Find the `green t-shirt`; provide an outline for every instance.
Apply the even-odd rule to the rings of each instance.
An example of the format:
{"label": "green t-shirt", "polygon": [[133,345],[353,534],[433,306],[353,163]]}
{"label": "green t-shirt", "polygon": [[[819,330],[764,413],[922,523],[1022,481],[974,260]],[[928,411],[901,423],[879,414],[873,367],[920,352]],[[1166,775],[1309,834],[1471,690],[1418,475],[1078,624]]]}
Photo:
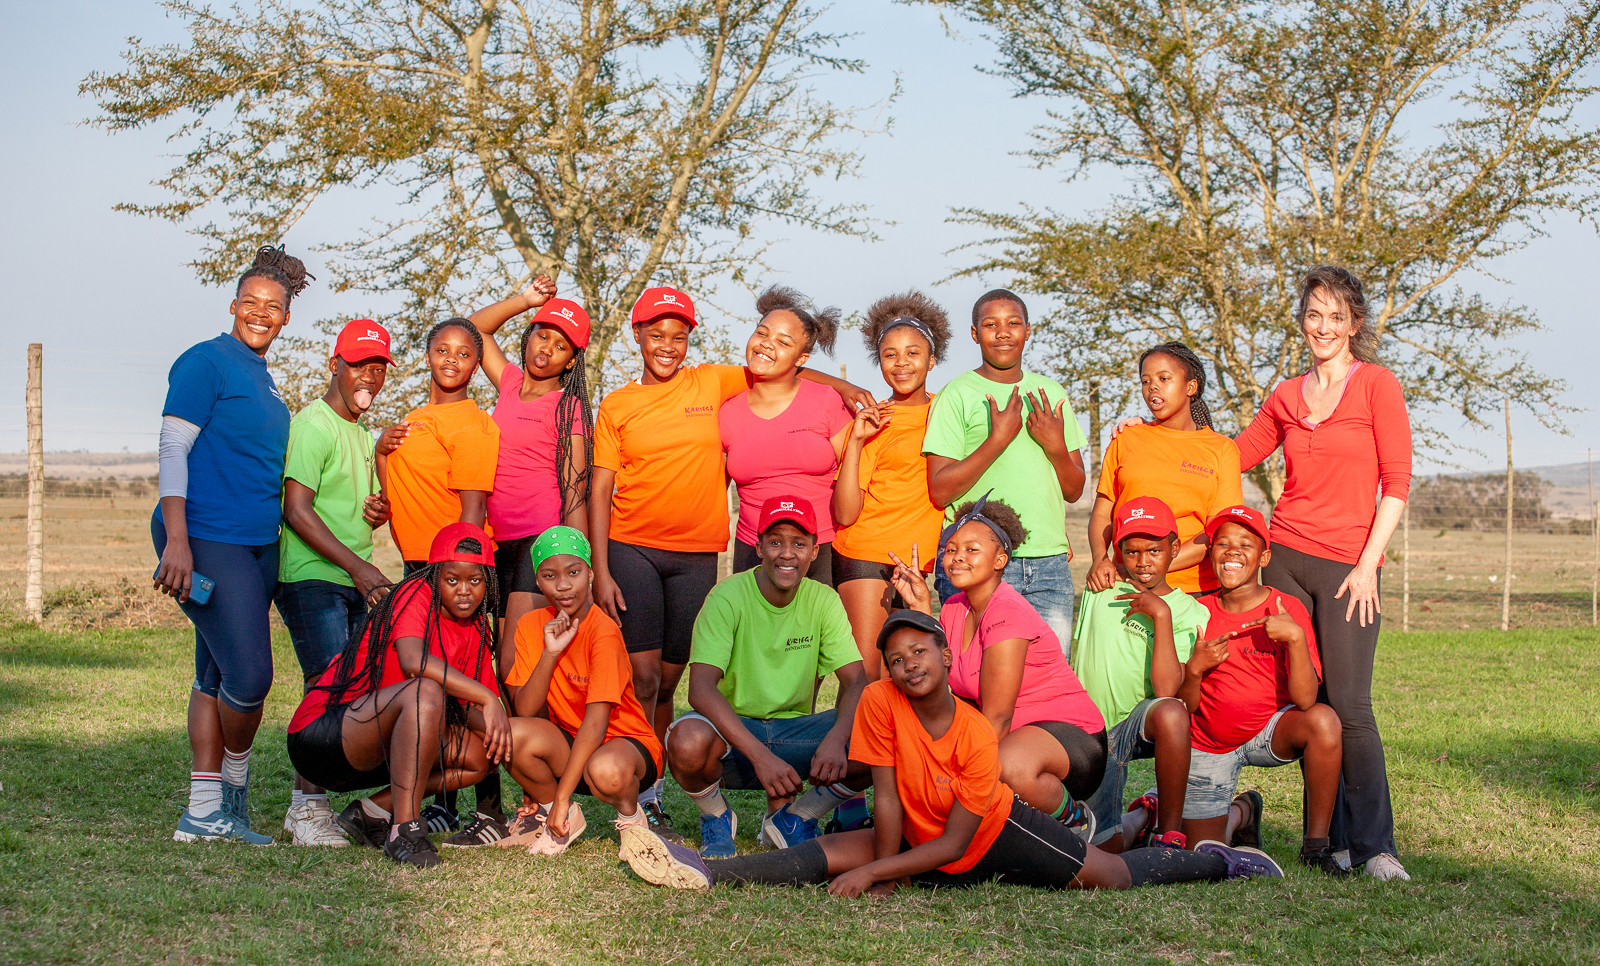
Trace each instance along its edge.
{"label": "green t-shirt", "polygon": [[[1154,622],[1144,614],[1129,614],[1130,601],[1115,599],[1118,595],[1135,592],[1135,586],[1119,581],[1105,591],[1084,593],[1079,603],[1072,652],[1072,668],[1111,728],[1123,721],[1138,703],[1155,695],[1150,678],[1154,641]],[[1174,643],[1178,660],[1186,663],[1209,617],[1205,606],[1186,593],[1175,589],[1163,597],[1172,612]]]}
{"label": "green t-shirt", "polygon": [[[1031,437],[1024,423],[1023,429],[966,493],[962,494],[946,508],[945,525],[954,522],[956,507],[993,489],[992,499],[1002,500],[1018,513],[1030,536],[1014,552],[1015,557],[1042,557],[1068,553],[1069,545],[1065,530],[1065,502],[1054,469],[1041,446]],[[1062,386],[1038,374],[1025,371],[1019,385],[995,383],[970,370],[956,377],[935,396],[923,444],[923,453],[961,460],[973,453],[989,436],[990,422],[987,397],[992,395],[1000,407],[1007,405],[1014,387],[1024,395],[1043,389],[1052,407],[1067,399]],[[1063,410],[1065,444],[1070,452],[1084,448],[1085,438],[1069,402]],[[1024,397],[1024,421],[1028,411]]]}
{"label": "green t-shirt", "polygon": [[860,658],[842,602],[832,587],[802,578],[796,598],[783,608],[773,607],[759,591],[754,569],[736,574],[716,585],[703,604],[694,626],[690,662],[715,666],[725,671],[718,688],[739,716],[756,719],[784,719],[812,714],[817,680]]}
{"label": "green t-shirt", "polygon": [[[362,517],[364,500],[377,491],[373,437],[368,430],[341,417],[320,397],[301,410],[291,421],[283,476],[316,491],[312,508],[336,538],[364,560],[372,560],[372,529]],[[317,579],[349,586],[355,585],[348,573],[313,550],[286,524],[281,533],[279,581],[286,582]]]}

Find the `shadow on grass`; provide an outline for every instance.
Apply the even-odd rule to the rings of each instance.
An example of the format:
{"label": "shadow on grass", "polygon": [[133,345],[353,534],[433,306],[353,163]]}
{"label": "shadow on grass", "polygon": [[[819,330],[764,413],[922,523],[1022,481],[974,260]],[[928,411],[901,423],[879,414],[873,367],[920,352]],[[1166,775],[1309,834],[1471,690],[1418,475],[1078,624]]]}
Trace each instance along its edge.
{"label": "shadow on grass", "polygon": [[193,642],[193,629],[173,630],[129,630],[91,631],[74,633],[42,631],[29,625],[12,625],[6,632],[0,645],[0,669],[7,665],[52,668],[80,668],[114,670],[132,670],[152,667],[162,660],[165,647],[155,648],[149,644],[169,645],[179,636]]}

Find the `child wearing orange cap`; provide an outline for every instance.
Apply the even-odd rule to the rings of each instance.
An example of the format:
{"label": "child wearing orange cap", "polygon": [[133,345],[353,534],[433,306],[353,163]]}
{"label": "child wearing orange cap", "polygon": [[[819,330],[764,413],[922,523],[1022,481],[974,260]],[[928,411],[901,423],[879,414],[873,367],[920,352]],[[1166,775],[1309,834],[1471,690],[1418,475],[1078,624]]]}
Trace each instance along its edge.
{"label": "child wearing orange cap", "polygon": [[464,521],[445,526],[433,540],[425,562],[374,607],[361,637],[351,642],[306,695],[288,725],[288,752],[297,772],[324,789],[345,792],[381,787],[381,792],[352,803],[338,818],[339,825],[356,841],[382,850],[393,861],[420,867],[436,866],[440,861],[420,812],[426,793],[459,788],[477,781],[511,756],[511,730],[493,670],[494,612],[497,595],[488,534]]}

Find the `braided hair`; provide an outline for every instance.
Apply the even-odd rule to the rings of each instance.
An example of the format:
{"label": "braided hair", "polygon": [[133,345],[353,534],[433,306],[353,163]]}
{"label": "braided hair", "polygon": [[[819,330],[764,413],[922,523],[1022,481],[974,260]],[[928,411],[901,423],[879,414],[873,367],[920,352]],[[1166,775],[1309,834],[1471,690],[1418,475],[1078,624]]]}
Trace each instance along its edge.
{"label": "braided hair", "polygon": [[304,263],[299,259],[286,253],[284,246],[275,247],[265,246],[259,249],[251,266],[239,279],[236,285],[236,298],[247,280],[256,277],[265,278],[277,283],[284,289],[286,307],[293,297],[303,291],[315,276],[307,272]]}
{"label": "braided hair", "polygon": [[[563,520],[571,507],[588,500],[593,466],[593,437],[594,421],[587,379],[586,351],[574,345],[574,357],[557,382],[562,395],[556,409],[557,457],[556,462],[560,495],[561,516]],[[536,325],[528,324],[521,337],[518,356],[524,372],[528,370],[527,349]],[[583,456],[581,461],[574,460],[572,439],[576,428],[583,439]],[[561,480],[560,475],[568,465],[573,465],[576,471],[571,481]]]}
{"label": "braided hair", "polygon": [[1197,391],[1189,400],[1190,416],[1198,428],[1212,428],[1212,421],[1208,406],[1202,399],[1206,384],[1205,370],[1197,356],[1186,344],[1176,341],[1170,341],[1147,350],[1140,356],[1139,365],[1141,372],[1145,361],[1152,355],[1163,354],[1173,358],[1185,369],[1187,378],[1197,383]]}
{"label": "braided hair", "polygon": [[434,340],[446,329],[452,327],[458,327],[467,332],[481,362],[484,350],[483,336],[470,320],[459,317],[454,317],[439,323],[432,327],[428,332],[425,339],[425,348],[430,348]]}
{"label": "braided hair", "polygon": [[763,319],[773,312],[781,310],[792,312],[801,322],[807,337],[806,354],[820,347],[824,353],[831,355],[841,318],[841,311],[835,306],[816,311],[810,300],[794,288],[778,285],[771,285],[757,299],[756,310],[759,317]]}
{"label": "braided hair", "polygon": [[896,319],[911,318],[921,322],[932,336],[930,348],[933,362],[942,362],[950,336],[947,314],[938,304],[920,291],[910,290],[904,293],[886,296],[875,301],[866,311],[866,321],[862,328],[863,339],[873,356],[877,357],[880,342],[888,328]]}

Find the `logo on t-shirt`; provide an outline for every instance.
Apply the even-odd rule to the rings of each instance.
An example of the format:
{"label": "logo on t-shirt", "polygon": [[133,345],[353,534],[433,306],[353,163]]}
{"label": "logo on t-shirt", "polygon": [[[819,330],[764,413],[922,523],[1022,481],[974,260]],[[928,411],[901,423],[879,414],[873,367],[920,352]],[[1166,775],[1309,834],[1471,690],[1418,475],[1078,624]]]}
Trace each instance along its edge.
{"label": "logo on t-shirt", "polygon": [[934,774],[934,783],[939,786],[947,786],[951,784],[952,780],[950,777],[940,774]]}
{"label": "logo on t-shirt", "polygon": [[1215,472],[1213,468],[1191,463],[1186,459],[1180,461],[1180,467],[1181,471],[1197,475],[1210,476],[1214,476]]}
{"label": "logo on t-shirt", "polygon": [[590,678],[586,675],[581,675],[568,671],[566,675],[569,681],[574,684],[587,686]]}
{"label": "logo on t-shirt", "polygon": [[716,407],[709,405],[701,406],[688,406],[684,407],[684,413],[689,416],[708,415],[714,413]]}
{"label": "logo on t-shirt", "polygon": [[814,640],[814,635],[807,635],[803,637],[792,637],[787,639],[783,650],[787,651],[806,650],[811,648]]}

